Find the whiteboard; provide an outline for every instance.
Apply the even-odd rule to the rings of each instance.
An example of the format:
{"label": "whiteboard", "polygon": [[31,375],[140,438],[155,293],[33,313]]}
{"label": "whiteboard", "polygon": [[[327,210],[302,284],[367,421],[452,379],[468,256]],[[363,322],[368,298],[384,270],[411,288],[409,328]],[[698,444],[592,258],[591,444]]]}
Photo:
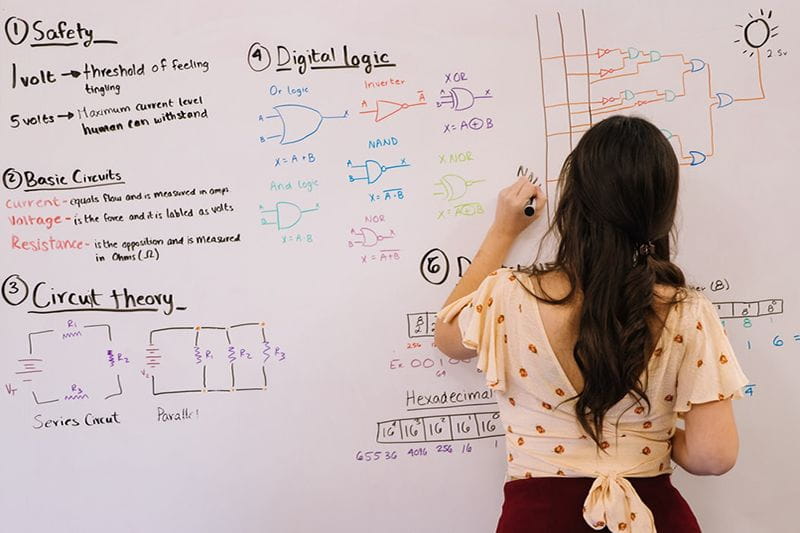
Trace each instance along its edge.
{"label": "whiteboard", "polygon": [[[97,2],[2,2],[3,225],[0,419],[4,425],[0,504],[4,527],[17,532],[81,531],[492,532],[500,512],[505,445],[494,404],[473,364],[450,361],[432,346],[433,315],[459,278],[493,216],[495,194],[524,163],[544,178],[552,199],[560,163],[588,125],[617,112],[644,115],[664,129],[682,162],[678,262],[717,306],[750,383],[736,409],[741,441],[739,464],[723,478],[673,477],[706,531],[788,531],[800,468],[784,455],[797,441],[798,401],[791,395],[800,367],[800,291],[798,287],[796,144],[797,7],[793,3],[605,2],[298,2]],[[529,263],[545,225],[542,219],[518,242],[505,264]]]}

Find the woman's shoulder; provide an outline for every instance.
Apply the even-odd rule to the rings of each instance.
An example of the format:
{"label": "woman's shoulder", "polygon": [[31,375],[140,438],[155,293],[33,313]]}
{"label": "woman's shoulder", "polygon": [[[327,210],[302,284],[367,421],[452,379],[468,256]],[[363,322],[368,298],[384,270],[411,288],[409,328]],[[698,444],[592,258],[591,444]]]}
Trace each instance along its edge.
{"label": "woman's shoulder", "polygon": [[540,299],[550,300],[563,297],[569,293],[561,277],[566,278],[563,274],[549,273],[535,274],[523,268],[517,267],[503,267],[489,273],[484,279],[475,292],[476,299],[487,300],[490,296],[493,301],[505,301],[516,304],[527,300],[533,297]]}
{"label": "woman's shoulder", "polygon": [[657,285],[655,286],[656,296],[665,301],[677,304],[685,308],[696,308],[701,305],[706,305],[711,303],[707,296],[702,291],[692,287],[674,287],[666,285]]}
{"label": "woman's shoulder", "polygon": [[573,285],[566,273],[558,270],[553,270],[541,272],[534,272],[527,270],[519,269],[512,272],[527,292],[534,295],[539,298],[544,299],[543,304],[547,304],[547,300],[562,300],[568,296],[573,292],[572,287]]}
{"label": "woman's shoulder", "polygon": [[[525,269],[504,267],[488,275],[484,282],[498,288],[515,288],[540,298],[543,305],[547,305],[548,300],[558,301],[568,297],[572,293],[573,298],[569,299],[570,304],[579,306],[582,296],[580,289],[573,290],[573,283],[567,274],[563,271],[555,270],[540,272],[533,272]],[[691,287],[678,287],[666,284],[655,284],[653,288],[653,305],[665,314],[674,310],[678,315],[694,315],[713,305],[705,294],[699,290]],[[513,281],[517,283],[510,284],[506,281]]]}
{"label": "woman's shoulder", "polygon": [[509,267],[503,267],[488,273],[476,290],[474,294],[482,296],[492,296],[496,299],[498,295],[503,294],[507,295],[511,289],[518,285],[517,280],[517,276],[525,276]]}
{"label": "woman's shoulder", "polygon": [[502,267],[487,274],[482,283],[482,285],[501,286],[503,282],[514,281],[518,272],[510,267]]}
{"label": "woman's shoulder", "polygon": [[698,319],[709,316],[716,315],[714,304],[709,299],[703,292],[697,289],[689,287],[675,287],[663,285],[656,285],[654,288],[654,306],[661,306],[665,313],[674,313],[680,323],[695,324]]}

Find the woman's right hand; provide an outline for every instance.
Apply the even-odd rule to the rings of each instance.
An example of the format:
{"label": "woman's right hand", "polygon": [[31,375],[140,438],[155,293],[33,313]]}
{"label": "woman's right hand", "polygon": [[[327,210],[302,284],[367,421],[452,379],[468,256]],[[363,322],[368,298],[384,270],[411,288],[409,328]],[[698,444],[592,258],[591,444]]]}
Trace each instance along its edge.
{"label": "woman's right hand", "polygon": [[[540,186],[532,184],[527,177],[520,177],[519,179],[499,192],[495,217],[492,228],[493,231],[500,232],[509,236],[515,238],[531,224],[541,216],[546,205],[547,198],[543,190]],[[533,196],[534,197],[535,215],[527,216],[523,210]]]}

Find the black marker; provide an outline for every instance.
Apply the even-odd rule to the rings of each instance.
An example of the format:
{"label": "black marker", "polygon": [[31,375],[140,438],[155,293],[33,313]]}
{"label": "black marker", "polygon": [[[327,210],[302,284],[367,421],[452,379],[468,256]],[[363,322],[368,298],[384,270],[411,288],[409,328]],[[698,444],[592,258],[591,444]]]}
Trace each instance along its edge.
{"label": "black marker", "polygon": [[[528,168],[520,165],[518,169],[517,176],[519,177],[523,176],[527,176],[530,182],[534,184],[538,183],[538,177],[534,177],[532,172],[529,172]],[[534,216],[535,212],[535,203],[536,197],[534,196],[530,198],[528,204],[524,208],[524,214],[527,216]]]}

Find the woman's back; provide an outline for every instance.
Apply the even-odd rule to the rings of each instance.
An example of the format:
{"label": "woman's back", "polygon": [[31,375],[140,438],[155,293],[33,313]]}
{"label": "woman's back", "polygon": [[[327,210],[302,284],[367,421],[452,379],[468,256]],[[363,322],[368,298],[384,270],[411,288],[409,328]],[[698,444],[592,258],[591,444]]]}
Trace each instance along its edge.
{"label": "woman's back", "polygon": [[[576,391],[581,391],[583,387],[583,377],[574,358],[574,348],[579,335],[580,315],[583,298],[579,290],[570,301],[561,305],[550,304],[544,299],[539,300],[539,312],[546,337],[558,361],[571,384]],[[655,285],[654,290],[653,309],[655,317],[648,324],[652,338],[658,338],[662,332],[663,326],[679,291],[673,287],[665,285]],[[550,271],[537,276],[531,280],[530,287],[538,297],[560,299],[569,294],[571,285],[567,276],[557,271]]]}
{"label": "woman's back", "polygon": [[[595,478],[584,505],[583,518],[592,528],[652,532],[658,519],[672,530],[698,531],[691,513],[668,482],[672,459],[692,474],[719,474],[732,467],[738,452],[738,439],[729,398],[740,395],[746,380],[733,355],[713,305],[703,294],[686,288],[685,274],[672,260],[671,239],[679,192],[679,164],[670,142],[655,125],[636,117],[612,116],[590,127],[567,157],[559,175],[558,199],[547,234],[556,239],[552,260],[542,263],[538,255],[527,269],[493,271],[505,260],[514,240],[530,223],[522,209],[535,196],[537,214],[546,206],[543,192],[523,178],[500,192],[494,223],[464,276],[449,297],[436,326],[436,345],[453,358],[477,357],[489,387],[497,391],[506,436],[509,478],[542,488],[538,480]],[[656,501],[672,501],[655,520],[628,479],[648,478],[661,484]],[[547,509],[561,501],[557,494],[543,491],[538,498],[546,507],[535,516],[552,515]],[[675,427],[678,414],[684,413],[685,431]],[[518,506],[502,515],[520,517]],[[668,521],[678,515],[680,528]],[[458,315],[458,329],[449,324]],[[527,525],[513,531],[531,531]],[[670,512],[670,505],[684,511]]]}
{"label": "woman's back", "polygon": [[586,433],[576,419],[574,400],[582,388],[582,378],[572,353],[578,335],[581,297],[577,295],[564,305],[546,304],[538,298],[542,290],[551,298],[561,296],[558,291],[569,291],[555,272],[537,278],[503,268],[489,275],[475,292],[451,304],[440,312],[444,323],[457,315],[464,345],[478,351],[478,366],[485,374],[487,385],[497,392],[501,422],[505,428],[509,480],[543,477],[596,478],[586,499],[584,515],[589,523],[598,523],[627,509],[643,518],[650,514],[627,478],[651,477],[672,472],[671,451],[678,413],[689,411],[693,405],[738,396],[746,380],[735,359],[710,300],[697,291],[681,290],[676,302],[669,304],[677,290],[657,286],[656,315],[652,322],[654,345],[640,381],[649,401],[627,395],[605,413],[599,447]]}

